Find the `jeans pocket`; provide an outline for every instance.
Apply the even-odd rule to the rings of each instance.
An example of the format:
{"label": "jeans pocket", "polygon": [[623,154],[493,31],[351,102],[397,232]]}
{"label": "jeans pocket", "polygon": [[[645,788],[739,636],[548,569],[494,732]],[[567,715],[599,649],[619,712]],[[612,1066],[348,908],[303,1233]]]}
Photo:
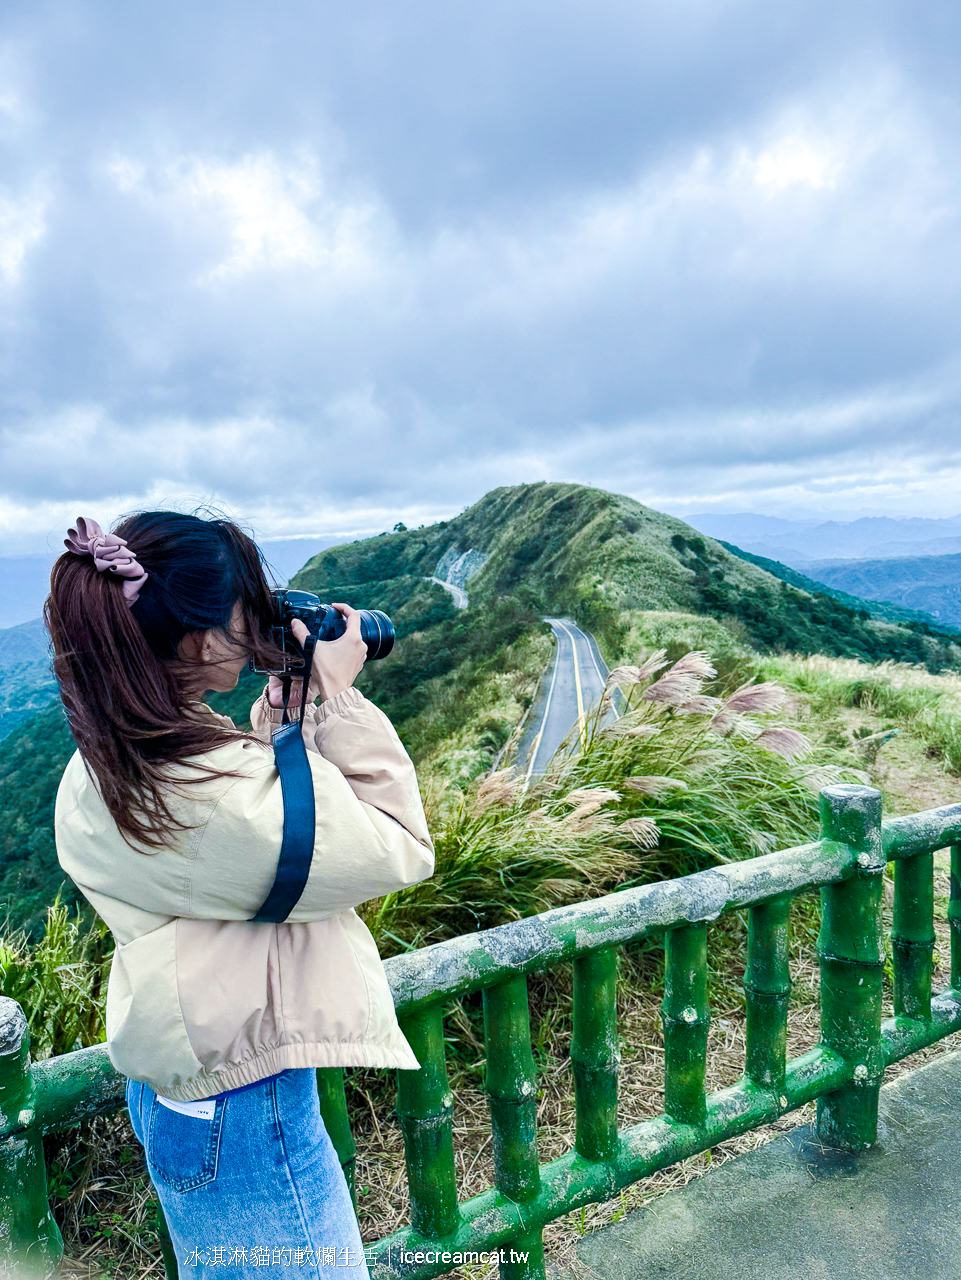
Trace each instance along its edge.
{"label": "jeans pocket", "polygon": [[176,1112],[154,1099],[150,1110],[146,1148],[148,1168],[154,1181],[175,1191],[188,1191],[212,1182],[216,1176],[224,1111],[224,1100],[216,1101],[213,1119],[205,1119]]}

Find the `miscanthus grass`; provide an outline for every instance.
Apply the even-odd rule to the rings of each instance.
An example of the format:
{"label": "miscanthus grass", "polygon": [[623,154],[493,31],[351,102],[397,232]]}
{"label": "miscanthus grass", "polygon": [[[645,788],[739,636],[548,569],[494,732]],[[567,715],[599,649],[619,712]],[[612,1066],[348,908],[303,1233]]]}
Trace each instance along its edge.
{"label": "miscanthus grass", "polygon": [[856,708],[875,717],[885,727],[896,728],[920,742],[929,758],[939,761],[946,773],[961,774],[961,675],[948,670],[935,675],[916,665],[888,662],[872,665],[855,660],[813,656],[782,655],[759,660],[758,671],[776,678],[806,699],[814,720],[824,725],[841,710]]}
{"label": "miscanthus grass", "polygon": [[[386,955],[639,883],[682,875],[710,865],[753,856],[813,838],[817,829],[817,791],[835,781],[865,781],[865,774],[843,764],[839,751],[813,747],[803,734],[780,718],[788,703],[788,692],[775,681],[745,684],[723,699],[707,692],[717,672],[705,651],[690,652],[669,666],[663,650],[611,673],[603,702],[588,718],[578,744],[565,743],[543,776],[526,789],[519,775],[505,768],[464,789],[440,782],[426,791],[436,850],[436,872],[429,880],[366,906],[365,917]],[[616,689],[621,714],[615,718],[611,701]]]}
{"label": "miscanthus grass", "polygon": [[[361,908],[385,956],[628,886],[750,856],[812,838],[817,828],[817,791],[832,781],[865,781],[843,749],[812,745],[793,723],[803,701],[813,739],[823,714],[868,698],[881,715],[942,716],[952,726],[951,700],[928,696],[944,687],[893,669],[874,681],[865,667],[822,669],[812,660],[776,660],[723,698],[711,658],[703,651],[687,652],[670,665],[663,650],[612,671],[604,702],[529,788],[509,767],[470,782],[422,779],[437,856],[433,878]],[[159,1268],[149,1186],[139,1153],[122,1115],[97,1121],[93,1129],[47,1142],[52,1193],[73,1265],[64,1274],[143,1277]],[[0,940],[0,990],[20,1000],[27,1012],[37,1057],[103,1039],[102,1005],[110,941],[102,927],[89,931],[60,904],[54,904],[43,937],[32,945],[19,933]],[[348,1072],[348,1102],[362,1157],[359,1167],[362,1218],[367,1236],[380,1236],[403,1216],[405,1194],[391,1080],[386,1072]],[[656,1031],[660,959],[656,949],[628,948],[619,960],[619,995],[625,1040],[635,1046],[625,1078],[623,1104],[637,1118],[659,1110],[662,1072]],[[447,1032],[451,1078],[461,1116],[475,1107],[479,1120],[461,1124],[458,1139],[465,1195],[489,1181],[489,1124],[483,1104],[484,1051],[480,997],[467,997],[452,1008]],[[564,969],[532,977],[530,989],[535,1054],[547,1083],[566,1071],[570,1034],[570,974]],[[744,953],[738,917],[730,914],[712,929],[712,996],[725,1044],[739,1033],[742,1015],[737,986]],[[795,979],[813,973],[814,906],[800,901],[794,914]],[[566,1094],[542,1120],[546,1157],[569,1146],[571,1102]],[[563,1245],[565,1226],[555,1224],[551,1244]]]}

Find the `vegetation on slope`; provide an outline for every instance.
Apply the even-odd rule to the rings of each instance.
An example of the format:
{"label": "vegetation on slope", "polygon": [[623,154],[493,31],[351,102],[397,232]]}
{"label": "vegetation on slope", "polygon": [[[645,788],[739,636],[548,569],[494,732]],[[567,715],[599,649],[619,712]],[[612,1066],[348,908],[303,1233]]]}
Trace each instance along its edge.
{"label": "vegetation on slope", "polygon": [[[713,619],[663,611],[637,616],[666,647],[682,649],[672,668],[642,640],[643,651],[611,678],[629,697],[628,713],[613,725],[595,717],[580,755],[558,757],[547,775],[526,792],[504,771],[460,786],[446,780],[427,785],[427,800],[439,852],[435,878],[364,907],[384,954],[663,875],[672,875],[807,839],[816,827],[816,788],[838,778],[866,778],[885,786],[884,747],[878,760],[877,733],[896,719],[928,779],[948,784],[930,803],[953,798],[943,768],[961,768],[961,758],[943,752],[961,725],[961,678],[894,664],[875,667],[852,660],[753,655]],[[98,1123],[95,1166],[72,1139],[50,1149],[53,1193],[67,1236],[77,1250],[95,1247],[99,1261],[118,1277],[142,1277],[157,1252],[146,1202],[148,1187],[121,1118]],[[78,1019],[80,1009],[97,1012],[109,939],[70,930],[61,909],[34,949],[20,937],[0,946],[1,990],[25,1001],[42,1053],[97,1041],[103,1034],[98,1018]],[[569,1054],[570,992],[556,975],[531,982],[538,1056],[559,1067]],[[391,1132],[393,1097],[386,1073],[348,1072],[348,1097],[358,1142]],[[728,1027],[741,1025],[735,988],[744,949],[736,916],[712,930],[713,998]],[[636,948],[622,960],[623,1005],[648,1002],[653,1016],[640,1027],[621,1022],[630,1045],[656,1043],[657,958]],[[459,1099],[468,1098],[482,1068],[478,1055],[479,997],[460,1002],[449,1027],[452,1071]],[[710,636],[724,646],[724,676],[712,680],[705,654],[689,653],[685,643]],[[793,941],[806,970],[812,968],[812,923],[801,909]],[[366,1231],[379,1236],[386,1230],[382,1196],[372,1212],[373,1195],[362,1201]],[[484,1126],[461,1142],[480,1158],[488,1131]],[[648,1092],[655,1093],[662,1075],[655,1055]],[[792,691],[786,699],[774,681]],[[909,795],[905,809],[920,807]],[[812,743],[807,752],[798,730]]]}
{"label": "vegetation on slope", "polygon": [[488,558],[469,584],[471,611],[507,596],[532,613],[570,614],[598,635],[610,654],[619,651],[632,611],[669,610],[705,614],[725,621],[754,648],[926,663],[934,669],[961,664],[961,649],[950,637],[871,618],[868,609],[794,587],[677,519],[652,510],[631,499],[584,486],[542,483],[494,490],[455,519],[415,531],[403,531],[321,552],[294,578],[293,584],[332,595],[339,589],[372,600],[431,575],[445,551],[478,549]]}
{"label": "vegetation on slope", "polygon": [[8,922],[35,931],[43,925],[47,908],[61,892],[66,902],[79,903],[77,891],[63,875],[57,862],[53,828],[54,803],[61,775],[75,747],[58,701],[34,716],[6,739],[0,752],[0,893]]}
{"label": "vegetation on slope", "polygon": [[827,560],[814,562],[807,566],[808,571],[830,587],[853,593],[870,600],[886,600],[910,609],[922,609],[935,617],[943,625],[961,626],[961,554],[945,554],[941,555],[920,555],[878,560]]}
{"label": "vegetation on slope", "polygon": [[0,630],[0,741],[41,709],[49,705],[57,693],[48,652],[49,639],[40,618],[29,622]]}
{"label": "vegetation on slope", "polygon": [[613,720],[602,705],[589,719],[579,752],[559,751],[547,772],[528,788],[507,769],[491,774],[468,787],[438,784],[427,795],[437,859],[433,878],[363,908],[384,955],[402,946],[421,945],[631,885],[684,875],[717,863],[740,859],[809,839],[817,825],[817,791],[829,782],[864,780],[856,765],[834,746],[813,747],[796,728],[770,719],[786,705],[787,693],[773,682],[748,683],[723,696],[706,692],[717,673],[704,652],[686,653],[670,666],[662,649],[638,665],[625,665],[612,671],[609,687],[622,689],[624,714]]}
{"label": "vegetation on slope", "polygon": [[[744,550],[721,539],[721,545],[736,556],[756,565],[776,577],[812,595],[828,595],[863,617],[865,614],[904,626],[911,630],[943,640],[956,642],[961,633],[957,628],[919,609],[906,608],[887,599],[853,595],[812,578],[785,564]],[[891,588],[885,574],[875,581],[873,588],[880,592]],[[850,562],[830,562],[850,567]],[[869,584],[859,581],[857,585],[862,589]],[[961,581],[961,575],[954,580]]]}

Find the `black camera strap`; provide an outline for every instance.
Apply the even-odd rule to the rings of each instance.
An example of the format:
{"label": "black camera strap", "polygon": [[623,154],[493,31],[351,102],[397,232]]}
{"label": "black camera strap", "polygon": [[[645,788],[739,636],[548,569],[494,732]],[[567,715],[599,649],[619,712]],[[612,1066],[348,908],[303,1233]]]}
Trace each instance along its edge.
{"label": "black camera strap", "polygon": [[309,679],[317,637],[309,634],[303,646],[304,660],[300,712],[298,721],[290,721],[288,707],[292,675],[282,676],[283,700],[282,725],[272,736],[275,760],[280,776],[284,816],[281,849],[274,881],[266,898],[252,920],[256,922],[283,923],[302,895],[309,875],[313,854],[316,822],[313,780],[303,736]]}

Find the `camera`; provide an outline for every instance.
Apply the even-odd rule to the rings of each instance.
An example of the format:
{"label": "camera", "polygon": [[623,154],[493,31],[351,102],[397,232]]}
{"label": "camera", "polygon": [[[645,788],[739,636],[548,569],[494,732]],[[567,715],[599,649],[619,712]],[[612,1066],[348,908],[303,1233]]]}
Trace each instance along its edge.
{"label": "camera", "polygon": [[[291,622],[298,618],[319,641],[329,641],[338,638],[346,630],[346,618],[330,604],[324,603],[312,592],[290,589],[273,590],[273,616],[271,624],[271,640],[292,657],[292,663],[283,671],[261,671],[262,674],[282,675],[286,673],[300,674],[303,666],[303,652],[292,634]],[[366,644],[369,660],[384,658],[392,651],[395,637],[394,627],[389,617],[380,610],[359,610],[361,634]]]}

